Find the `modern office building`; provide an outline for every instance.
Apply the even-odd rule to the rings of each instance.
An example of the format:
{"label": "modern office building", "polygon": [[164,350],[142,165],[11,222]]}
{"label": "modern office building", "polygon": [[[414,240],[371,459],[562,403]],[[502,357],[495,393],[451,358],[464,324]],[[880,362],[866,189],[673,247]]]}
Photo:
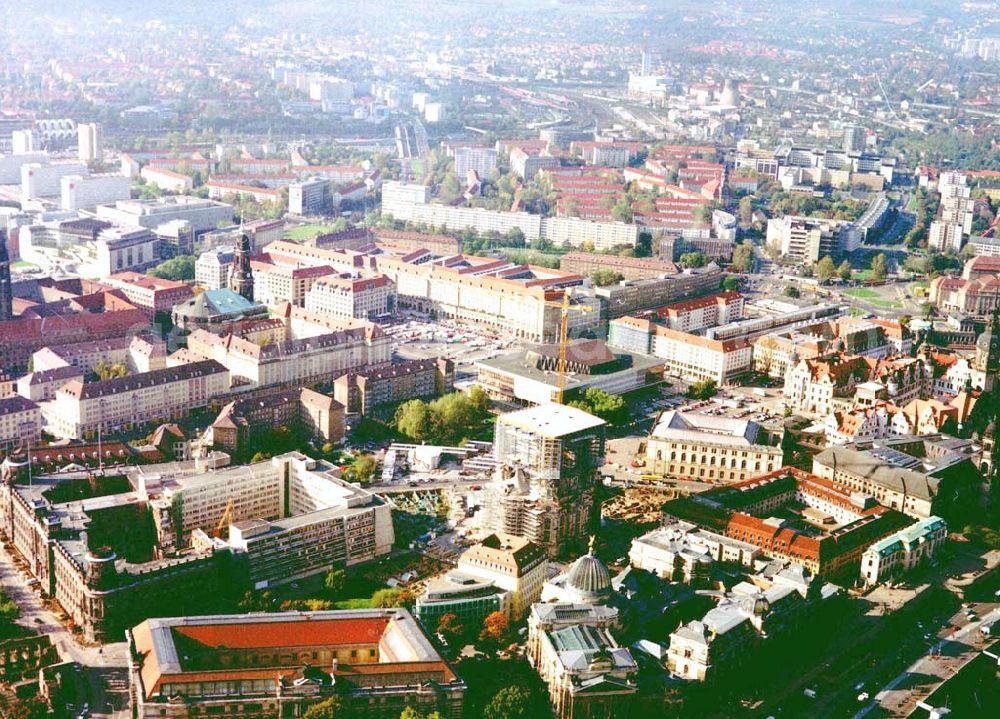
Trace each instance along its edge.
{"label": "modern office building", "polygon": [[323,178],[313,178],[308,180],[291,184],[288,189],[289,193],[289,212],[298,215],[311,215],[320,214],[328,210],[332,205],[331,185],[330,181]]}
{"label": "modern office building", "polygon": [[480,178],[486,179],[497,165],[497,149],[486,147],[460,146],[454,148],[453,152],[455,165],[454,174],[459,178],[465,178],[470,170],[475,171]]}
{"label": "modern office building", "polygon": [[117,174],[96,174],[92,175],[70,175],[62,177],[60,189],[61,208],[65,210],[76,210],[95,207],[100,204],[129,199],[131,191],[131,179],[125,176]]}
{"label": "modern office building", "polygon": [[622,351],[613,351],[601,340],[578,339],[569,342],[566,352],[566,374],[561,387],[557,372],[560,354],[558,345],[540,345],[476,362],[477,384],[495,399],[518,404],[545,404],[559,401],[560,388],[565,401],[581,398],[589,388],[598,388],[612,394],[620,394],[642,388],[662,378],[662,364],[658,359]]}
{"label": "modern office building", "polygon": [[192,230],[197,235],[207,231],[216,229],[219,225],[232,222],[233,210],[231,205],[211,200],[187,196],[170,196],[152,200],[123,200],[110,205],[98,205],[97,210],[97,218],[119,225],[132,227],[139,226],[152,230],[161,225],[174,220],[186,220],[191,223]]}

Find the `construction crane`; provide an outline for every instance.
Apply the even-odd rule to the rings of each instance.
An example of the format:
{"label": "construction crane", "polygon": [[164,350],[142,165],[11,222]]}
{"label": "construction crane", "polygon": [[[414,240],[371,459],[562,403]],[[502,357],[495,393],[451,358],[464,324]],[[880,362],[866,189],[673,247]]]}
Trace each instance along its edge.
{"label": "construction crane", "polygon": [[557,367],[557,389],[556,402],[563,405],[566,374],[568,339],[568,325],[569,311],[574,310],[584,312],[591,312],[593,308],[587,305],[576,305],[570,304],[570,293],[564,290],[562,302],[545,302],[545,307],[554,307],[560,309],[559,357]]}
{"label": "construction crane", "polygon": [[225,527],[232,521],[233,507],[233,500],[231,497],[226,506],[225,510],[218,523],[218,524],[213,533],[213,537],[220,538]]}

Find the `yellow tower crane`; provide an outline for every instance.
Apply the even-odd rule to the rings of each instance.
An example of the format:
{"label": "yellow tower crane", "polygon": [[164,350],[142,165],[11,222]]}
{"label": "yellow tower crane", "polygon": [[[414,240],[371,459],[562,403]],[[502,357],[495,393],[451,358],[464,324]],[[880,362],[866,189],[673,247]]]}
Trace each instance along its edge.
{"label": "yellow tower crane", "polygon": [[231,497],[226,506],[225,510],[218,523],[218,524],[213,533],[213,537],[217,538],[222,536],[223,531],[232,520],[233,508],[233,500]]}
{"label": "yellow tower crane", "polygon": [[570,293],[564,289],[562,302],[545,302],[545,307],[554,307],[560,309],[559,357],[557,367],[557,374],[558,378],[556,402],[563,405],[566,374],[568,339],[568,324],[569,312],[572,310],[584,312],[592,312],[592,307],[585,305],[574,305],[570,303]]}

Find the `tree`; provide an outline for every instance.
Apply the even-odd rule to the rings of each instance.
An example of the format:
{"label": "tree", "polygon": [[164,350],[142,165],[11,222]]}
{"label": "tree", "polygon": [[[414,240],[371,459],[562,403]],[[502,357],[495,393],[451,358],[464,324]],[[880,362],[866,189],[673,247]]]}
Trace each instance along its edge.
{"label": "tree", "polygon": [[488,651],[494,651],[505,644],[509,638],[509,620],[506,614],[502,611],[495,611],[485,617],[482,628],[479,635],[479,640]]}
{"label": "tree", "polygon": [[589,407],[588,412],[603,419],[611,424],[618,424],[626,420],[628,415],[623,398],[619,395],[613,395],[598,387],[589,387],[584,394],[585,404]]}
{"label": "tree", "polygon": [[602,268],[595,271],[592,275],[593,282],[596,286],[601,287],[619,283],[624,279],[624,275],[618,271],[607,268]]}
{"label": "tree", "polygon": [[790,298],[799,298],[801,295],[799,288],[793,285],[787,285],[783,291],[783,295]]}
{"label": "tree", "polygon": [[633,209],[627,197],[623,197],[619,202],[612,207],[611,214],[615,220],[626,223],[631,223],[633,220]]}
{"label": "tree", "polygon": [[348,469],[348,474],[351,481],[366,484],[373,478],[377,469],[377,463],[371,455],[365,454],[358,456]]}
{"label": "tree", "polygon": [[830,256],[825,256],[817,262],[815,268],[815,273],[816,277],[823,281],[828,281],[836,277],[837,271],[832,259]]}
{"label": "tree", "polygon": [[195,279],[195,268],[196,258],[192,255],[181,255],[165,261],[147,271],[149,276],[180,281],[189,281]]}
{"label": "tree", "polygon": [[839,266],[837,271],[839,276],[841,280],[846,281],[850,281],[852,274],[852,269],[850,264],[848,260],[844,260]]}
{"label": "tree", "polygon": [[752,270],[754,262],[753,246],[748,241],[738,245],[734,249],[731,263],[733,269],[740,272],[748,272]]}
{"label": "tree", "polygon": [[400,719],[442,719],[440,712],[434,711],[425,715],[418,710],[411,706],[407,706],[400,715]]}
{"label": "tree", "polygon": [[748,195],[740,199],[738,207],[738,211],[740,222],[743,226],[748,226],[752,224],[753,220],[753,207],[751,198]]}
{"label": "tree", "polygon": [[343,701],[339,696],[331,696],[320,702],[313,704],[306,708],[302,715],[303,719],[341,719],[349,716]]}
{"label": "tree", "polygon": [[342,567],[335,566],[324,576],[324,587],[330,594],[335,596],[340,594],[345,588],[347,576],[345,571]]}
{"label": "tree", "polygon": [[464,628],[460,623],[456,614],[448,612],[442,615],[439,619],[436,631],[446,638],[450,639],[461,636],[464,632]]}
{"label": "tree", "polygon": [[686,252],[680,256],[680,262],[684,267],[693,268],[703,267],[705,265],[706,261],[705,255],[700,251]]}
{"label": "tree", "polygon": [[871,264],[871,275],[873,280],[879,281],[886,280],[887,272],[886,254],[880,253],[873,257]]}
{"label": "tree", "polygon": [[724,278],[722,282],[722,288],[727,291],[735,291],[740,287],[740,282],[738,278],[733,276],[729,276]]}
{"label": "tree", "polygon": [[376,608],[394,608],[403,607],[411,603],[413,598],[411,594],[403,589],[396,588],[378,589],[372,596],[372,606]]}
{"label": "tree", "polygon": [[48,715],[48,707],[46,702],[42,699],[38,697],[29,697],[31,698],[16,699],[7,706],[5,713],[6,719],[45,719]]}
{"label": "tree", "polygon": [[483,719],[531,719],[535,714],[535,701],[529,689],[517,684],[505,687],[498,692],[484,708],[483,713]]}
{"label": "tree", "polygon": [[433,418],[428,404],[418,399],[414,399],[403,403],[397,410],[394,419],[395,427],[399,432],[416,441],[425,441],[430,437],[432,432]]}
{"label": "tree", "polygon": [[708,399],[717,394],[717,383],[713,380],[709,379],[692,384],[687,392],[690,398],[701,400]]}

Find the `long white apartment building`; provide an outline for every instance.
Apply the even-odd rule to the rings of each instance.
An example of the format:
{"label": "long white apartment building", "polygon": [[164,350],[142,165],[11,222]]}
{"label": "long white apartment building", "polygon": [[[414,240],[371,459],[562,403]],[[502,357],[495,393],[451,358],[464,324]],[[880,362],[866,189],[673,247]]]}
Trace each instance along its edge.
{"label": "long white apartment building", "polygon": [[131,191],[131,178],[117,174],[98,174],[96,175],[70,175],[61,177],[61,190],[60,195],[62,210],[72,210],[94,207],[99,204],[129,199]]}
{"label": "long white apartment building", "polygon": [[33,163],[25,164],[20,168],[21,174],[21,201],[26,202],[34,198],[53,197],[60,197],[63,178],[71,176],[90,176],[90,171],[86,165],[76,162],[44,164]]}
{"label": "long white apartment building", "polygon": [[174,220],[185,220],[191,223],[192,231],[197,234],[216,229],[221,223],[230,224],[233,218],[233,207],[228,204],[212,200],[186,196],[170,196],[152,200],[123,200],[110,205],[99,205],[96,211],[97,219],[105,220],[114,224],[126,226],[137,226],[152,229]]}
{"label": "long white apartment building", "polygon": [[433,227],[443,226],[453,230],[471,229],[481,234],[492,232],[507,233],[514,229],[520,230],[526,240],[544,239],[554,244],[579,247],[588,242],[592,243],[597,251],[623,246],[635,246],[638,239],[639,226],[616,222],[596,222],[570,217],[544,217],[521,212],[492,211],[481,208],[454,207],[430,203],[429,190],[424,186],[389,181],[383,184],[382,208],[384,213],[398,220],[423,223]]}
{"label": "long white apartment building", "polygon": [[72,439],[89,438],[100,428],[106,431],[186,416],[193,409],[207,406],[212,399],[228,392],[230,388],[230,371],[213,359],[96,382],[71,381],[58,390],[54,401],[45,408],[44,414],[48,428],[57,436]]}

